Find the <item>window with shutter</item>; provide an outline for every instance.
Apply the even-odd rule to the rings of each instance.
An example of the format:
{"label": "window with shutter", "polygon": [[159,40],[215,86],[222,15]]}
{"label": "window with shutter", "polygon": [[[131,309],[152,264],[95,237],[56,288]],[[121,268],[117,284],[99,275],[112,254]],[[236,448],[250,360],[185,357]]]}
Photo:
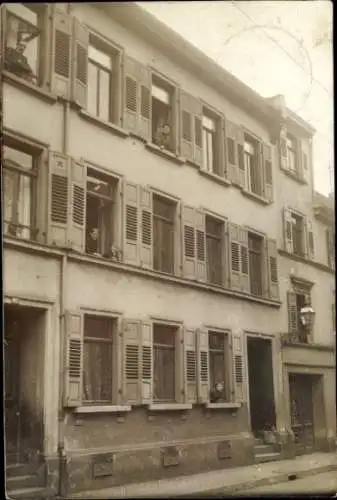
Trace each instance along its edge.
{"label": "window with shutter", "polygon": [[209,366],[210,386],[210,403],[217,403],[226,402],[230,401],[230,389],[229,376],[230,372],[228,364],[229,356],[228,347],[228,336],[225,332],[213,331],[208,331]]}
{"label": "window with shutter", "polygon": [[69,195],[70,179],[70,167],[71,165],[70,158],[59,153],[51,152],[49,158],[49,206],[48,217],[49,221],[48,226],[48,237],[47,239],[49,244],[64,247],[68,244],[68,232],[69,206],[71,199]]}
{"label": "window with shutter", "polygon": [[73,20],[73,32],[72,41],[73,45],[72,52],[73,70],[72,79],[72,100],[80,106],[85,108],[87,104],[88,65],[88,57],[89,35],[87,28],[83,25],[74,17]]}
{"label": "window with shutter", "polygon": [[247,190],[262,197],[262,177],[260,157],[259,150],[259,145],[257,141],[252,137],[245,133],[244,138],[244,157],[242,153],[243,165],[243,169],[245,173],[245,185]]}
{"label": "window with shutter", "polygon": [[176,152],[176,143],[175,138],[176,124],[174,123],[175,111],[175,88],[166,81],[160,78],[156,75],[152,75],[152,85],[151,89],[152,101],[152,142],[161,148],[166,149],[172,152]]}
{"label": "window with shutter", "polygon": [[207,172],[220,176],[224,176],[224,171],[221,136],[222,138],[221,118],[210,110],[204,107],[203,109],[202,124],[202,147],[203,157],[202,168]]}
{"label": "window with shutter", "polygon": [[51,91],[59,96],[67,99],[70,97],[71,81],[71,63],[73,28],[73,20],[71,16],[58,9],[57,5],[53,5],[53,10],[52,48],[53,63],[51,67],[52,72],[51,77]]}
{"label": "window with shutter", "polygon": [[[259,235],[249,232],[248,235],[249,262],[250,276],[250,291],[253,295],[260,296],[264,295],[263,294],[263,237]],[[248,272],[248,261],[247,263],[247,274]]]}
{"label": "window with shutter", "polygon": [[197,98],[185,92],[181,91],[180,96],[181,124],[181,133],[180,148],[181,156],[187,160],[199,166],[201,163],[201,154],[202,150],[201,137],[201,126],[202,104]]}
{"label": "window with shutter", "polygon": [[206,216],[206,251],[207,273],[207,280],[211,283],[221,285],[223,282],[223,222],[209,216]]}

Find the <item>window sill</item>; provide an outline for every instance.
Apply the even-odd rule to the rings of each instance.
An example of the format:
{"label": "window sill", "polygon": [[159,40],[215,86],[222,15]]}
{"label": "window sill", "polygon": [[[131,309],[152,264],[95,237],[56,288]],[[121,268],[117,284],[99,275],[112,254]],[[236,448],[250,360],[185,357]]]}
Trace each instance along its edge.
{"label": "window sill", "polygon": [[163,149],[153,143],[147,142],[145,145],[145,147],[154,153],[159,155],[160,156],[173,161],[174,162],[180,165],[184,164],[185,160],[181,157],[171,152],[166,149]]}
{"label": "window sill", "polygon": [[211,172],[208,172],[204,170],[200,169],[199,171],[201,175],[202,175],[209,178],[211,180],[213,180],[218,183],[226,186],[230,186],[231,184],[231,182],[226,179],[225,178]]}
{"label": "window sill", "polygon": [[164,404],[158,403],[159,404],[154,403],[147,406],[150,411],[175,411],[188,410],[192,409],[192,404],[169,403],[162,403]]}
{"label": "window sill", "polygon": [[286,175],[290,178],[294,180],[300,184],[302,185],[306,185],[308,184],[305,180],[298,176],[298,174],[294,173],[289,170],[287,170],[281,167],[281,169],[284,173]]}
{"label": "window sill", "polygon": [[326,265],[318,262],[317,261],[313,261],[303,257],[298,256],[292,253],[290,253],[282,249],[279,249],[278,252],[281,255],[289,258],[296,261],[301,262],[305,264],[310,265],[317,268],[318,269],[325,271],[329,273],[334,274],[335,272]]}
{"label": "window sill", "polygon": [[24,89],[35,96],[41,98],[47,102],[52,104],[57,101],[57,97],[53,94],[48,91],[29,82],[3,69],[2,75],[3,73],[3,78],[5,82],[10,83],[19,88]]}
{"label": "window sill", "polygon": [[208,409],[237,409],[241,407],[241,403],[225,402],[221,403],[206,403],[205,406]]}
{"label": "window sill", "polygon": [[243,195],[261,204],[265,205],[269,205],[271,202],[265,198],[261,196],[251,192],[244,189],[241,190],[241,191]]}
{"label": "window sill", "polygon": [[90,405],[86,406],[77,407],[74,409],[74,413],[79,414],[103,413],[120,413],[127,412],[131,411],[131,406],[127,405],[117,406],[112,405],[102,406],[88,406]]}
{"label": "window sill", "polygon": [[81,108],[79,111],[79,115],[83,118],[92,123],[100,127],[110,131],[121,137],[128,137],[130,134],[126,131],[120,127],[112,123],[104,121],[88,113],[88,112]]}

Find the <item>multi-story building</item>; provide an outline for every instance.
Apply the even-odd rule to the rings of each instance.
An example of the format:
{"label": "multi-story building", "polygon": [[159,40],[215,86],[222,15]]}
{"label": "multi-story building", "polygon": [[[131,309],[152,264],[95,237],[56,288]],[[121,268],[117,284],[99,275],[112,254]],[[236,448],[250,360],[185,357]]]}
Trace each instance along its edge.
{"label": "multi-story building", "polygon": [[[37,481],[50,492],[64,494],[135,481],[254,462],[254,435],[274,441],[280,457],[300,451],[299,444],[326,449],[332,446],[336,433],[332,306],[334,300],[333,237],[327,240],[325,234],[334,210],[314,201],[312,154],[313,129],[285,106],[280,96],[265,100],[135,4],[7,4],[2,7],[3,198],[6,401],[6,449],[8,489]],[[317,313],[313,328],[305,324],[304,306]],[[29,471],[27,482],[16,475]]]}

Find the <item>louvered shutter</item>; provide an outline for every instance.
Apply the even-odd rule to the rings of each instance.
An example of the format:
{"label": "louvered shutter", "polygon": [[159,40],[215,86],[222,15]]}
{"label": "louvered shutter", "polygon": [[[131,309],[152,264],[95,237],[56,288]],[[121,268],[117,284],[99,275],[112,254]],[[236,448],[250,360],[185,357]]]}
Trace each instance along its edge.
{"label": "louvered shutter", "polygon": [[66,99],[70,99],[71,83],[71,64],[72,42],[72,29],[73,29],[71,16],[60,10],[59,11],[57,4],[53,5],[52,28],[52,53],[51,74],[50,78],[51,86],[51,91],[57,95]]}
{"label": "louvered shutter", "polygon": [[73,250],[83,252],[85,245],[85,225],[86,203],[86,168],[83,163],[72,160],[71,163],[71,180],[70,189],[71,195],[69,198],[70,207],[69,208],[69,214],[70,218],[68,226],[68,242]]}
{"label": "louvered shutter", "polygon": [[222,229],[222,246],[221,250],[222,254],[222,283],[224,287],[228,288],[230,281],[230,266],[229,243],[229,236],[228,229],[229,223],[226,221],[224,221]]}
{"label": "louvered shutter", "polygon": [[137,136],[138,130],[139,105],[138,88],[138,84],[140,72],[140,66],[139,62],[126,55],[124,58],[124,118],[123,122],[126,129]]}
{"label": "louvered shutter", "polygon": [[89,35],[88,29],[75,18],[73,20],[73,46],[72,59],[73,63],[72,74],[72,100],[82,107],[86,108],[87,102],[87,89],[88,67],[88,57]]}
{"label": "louvered shutter", "polygon": [[303,140],[299,140],[298,143],[298,150],[299,172],[301,180],[308,184],[309,184],[310,180],[309,168],[308,161],[308,155],[305,149],[305,144]]}
{"label": "louvered shutter", "polygon": [[239,184],[238,159],[238,153],[236,144],[236,140],[237,126],[232,122],[226,119],[226,140],[227,162],[227,169],[228,179],[234,184]]}
{"label": "louvered shutter", "polygon": [[196,165],[200,167],[202,166],[203,159],[202,140],[202,107],[200,110],[200,114],[195,116],[194,117],[194,153],[193,160]]}
{"label": "louvered shutter", "polygon": [[197,399],[197,387],[196,352],[196,339],[195,330],[191,329],[185,329],[184,332],[183,344],[184,348],[184,372],[185,394],[185,403],[195,403]]}
{"label": "louvered shutter", "polygon": [[140,265],[145,268],[151,269],[153,266],[153,230],[152,199],[153,201],[152,193],[150,189],[144,187],[140,187],[140,204],[141,230],[140,253]]}
{"label": "louvered shutter", "polygon": [[264,178],[264,197],[269,201],[273,201],[273,174],[272,169],[273,171],[272,152],[272,145],[264,143],[263,146],[263,156]]}
{"label": "louvered shutter", "polygon": [[288,150],[287,145],[287,131],[286,129],[283,125],[280,130],[279,144],[279,148],[280,166],[283,170],[289,170]]}
{"label": "louvered shutter", "polygon": [[67,245],[68,233],[68,218],[70,166],[70,158],[55,152],[51,152],[49,156],[49,181],[48,185],[49,189],[48,212],[48,236],[47,240],[49,245],[54,245],[64,247]]}
{"label": "louvered shutter", "polygon": [[275,239],[267,239],[267,253],[268,265],[267,265],[269,280],[269,297],[273,299],[279,299],[279,284],[278,277],[277,254],[277,243]]}
{"label": "louvered shutter", "polygon": [[199,403],[204,403],[209,401],[209,359],[208,336],[208,331],[204,329],[198,329],[196,338],[197,344],[197,398]]}
{"label": "louvered shutter", "polygon": [[288,330],[289,334],[296,334],[297,332],[298,319],[297,314],[297,297],[295,292],[289,291],[287,294],[288,317]]}
{"label": "louvered shutter", "polygon": [[79,312],[73,312],[67,311],[65,315],[65,334],[64,351],[65,355],[64,366],[64,407],[74,407],[81,406],[82,402],[83,380],[83,315]]}
{"label": "louvered shutter", "polygon": [[140,68],[139,70],[140,74],[139,83],[138,81],[139,87],[138,92],[140,97],[139,98],[140,103],[139,104],[139,135],[143,140],[147,141],[151,141],[152,129],[152,108],[151,85],[151,74],[150,69],[140,64]]}
{"label": "louvered shutter", "polygon": [[142,374],[141,373],[141,351],[140,347],[141,343],[141,326],[139,321],[134,321],[125,319],[123,322],[123,370],[124,374],[123,383],[123,402],[127,404],[134,405],[140,404],[141,398],[141,386],[140,382]]}
{"label": "louvered shutter", "polygon": [[182,234],[183,246],[183,267],[182,265],[183,276],[190,279],[196,279],[196,246],[195,223],[195,211],[194,207],[183,205],[181,207]]}
{"label": "louvered shutter", "polygon": [[231,289],[239,291],[241,290],[241,254],[240,235],[239,231],[240,229],[238,225],[230,223],[229,227],[230,245],[230,279]]}
{"label": "louvered shutter", "polygon": [[232,352],[233,381],[234,402],[241,403],[245,400],[245,368],[244,364],[243,341],[241,334],[232,334],[232,340],[231,344]]}
{"label": "louvered shutter", "polygon": [[239,238],[241,250],[241,291],[248,293],[250,292],[250,280],[249,273],[250,275],[249,264],[248,238],[248,231],[240,226],[239,231]]}
{"label": "louvered shutter", "polygon": [[314,237],[312,221],[310,220],[306,217],[305,220],[306,240],[306,246],[307,252],[306,250],[307,257],[310,261],[315,259],[315,248]]}
{"label": "louvered shutter", "polygon": [[292,214],[291,210],[287,207],[284,207],[283,212],[283,218],[284,240],[284,247],[285,251],[289,253],[293,253],[293,233],[292,228],[293,224],[292,219]]}
{"label": "louvered shutter", "polygon": [[180,144],[181,150],[181,155],[187,160],[200,166],[202,156],[201,151],[201,130],[199,130],[199,121],[201,127],[202,113],[202,104],[197,98],[182,91],[180,93],[180,106],[181,124],[180,128],[181,132]]}
{"label": "louvered shutter", "polygon": [[141,322],[141,364],[142,368],[141,381],[141,402],[144,404],[149,404],[152,402],[153,392],[153,349],[152,328],[152,324],[148,322]]}
{"label": "louvered shutter", "polygon": [[195,212],[196,234],[196,277],[198,281],[206,282],[206,247],[205,224],[205,215],[203,211],[197,209]]}
{"label": "louvered shutter", "polygon": [[237,152],[238,174],[238,183],[243,189],[245,186],[245,175],[244,152],[244,133],[241,127],[237,125],[236,130],[236,144]]}
{"label": "louvered shutter", "polygon": [[124,236],[123,241],[124,248],[123,249],[123,258],[125,263],[133,265],[139,265],[139,202],[139,189],[137,184],[125,181],[123,187],[124,209],[124,225],[123,232]]}
{"label": "louvered shutter", "polygon": [[184,337],[184,328],[182,325],[178,327],[176,338],[175,347],[175,402],[180,403],[184,403],[186,398],[185,389],[185,368]]}

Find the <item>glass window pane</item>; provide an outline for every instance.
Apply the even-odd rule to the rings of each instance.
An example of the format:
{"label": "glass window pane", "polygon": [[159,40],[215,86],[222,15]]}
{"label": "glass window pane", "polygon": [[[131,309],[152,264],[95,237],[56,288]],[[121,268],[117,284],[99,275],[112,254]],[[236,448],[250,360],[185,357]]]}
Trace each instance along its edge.
{"label": "glass window pane", "polygon": [[37,26],[38,22],[38,14],[32,9],[22,3],[10,3],[6,4],[6,9],[10,12],[21,18],[26,21],[36,26]]}
{"label": "glass window pane", "polygon": [[170,96],[169,92],[164,89],[153,84],[152,85],[152,97],[153,97],[166,104],[170,104]]}
{"label": "glass window pane", "polygon": [[112,345],[98,342],[84,342],[83,371],[83,397],[85,401],[99,401],[112,402]]}
{"label": "glass window pane", "polygon": [[213,153],[213,136],[212,132],[208,132],[207,134],[208,148],[208,154],[209,170],[212,171],[213,171],[213,160],[214,162]]}
{"label": "glass window pane", "polygon": [[5,221],[12,221],[14,216],[15,208],[15,201],[16,197],[15,194],[18,183],[18,173],[4,169],[3,174],[3,191],[4,203],[3,208],[4,212],[3,216]]}
{"label": "glass window pane", "polygon": [[89,47],[88,54],[89,58],[110,70],[112,69],[111,57],[107,54],[99,50],[90,44]]}
{"label": "glass window pane", "polygon": [[100,69],[99,88],[99,117],[105,121],[109,121],[110,117],[110,74]]}
{"label": "glass window pane", "polygon": [[213,119],[203,115],[202,120],[203,127],[207,128],[208,130],[215,131],[215,121]]}
{"label": "glass window pane", "polygon": [[97,116],[97,67],[89,62],[88,67],[88,81],[87,104],[87,108],[88,112],[94,116]]}
{"label": "glass window pane", "polygon": [[5,146],[4,145],[3,152],[5,164],[11,166],[16,167],[20,167],[26,170],[33,170],[33,159],[32,155],[30,155],[19,150]]}
{"label": "glass window pane", "polygon": [[27,227],[23,228],[20,235],[24,238],[30,238],[31,215],[31,178],[21,175],[20,180],[18,196],[18,219],[17,223],[20,225]]}

